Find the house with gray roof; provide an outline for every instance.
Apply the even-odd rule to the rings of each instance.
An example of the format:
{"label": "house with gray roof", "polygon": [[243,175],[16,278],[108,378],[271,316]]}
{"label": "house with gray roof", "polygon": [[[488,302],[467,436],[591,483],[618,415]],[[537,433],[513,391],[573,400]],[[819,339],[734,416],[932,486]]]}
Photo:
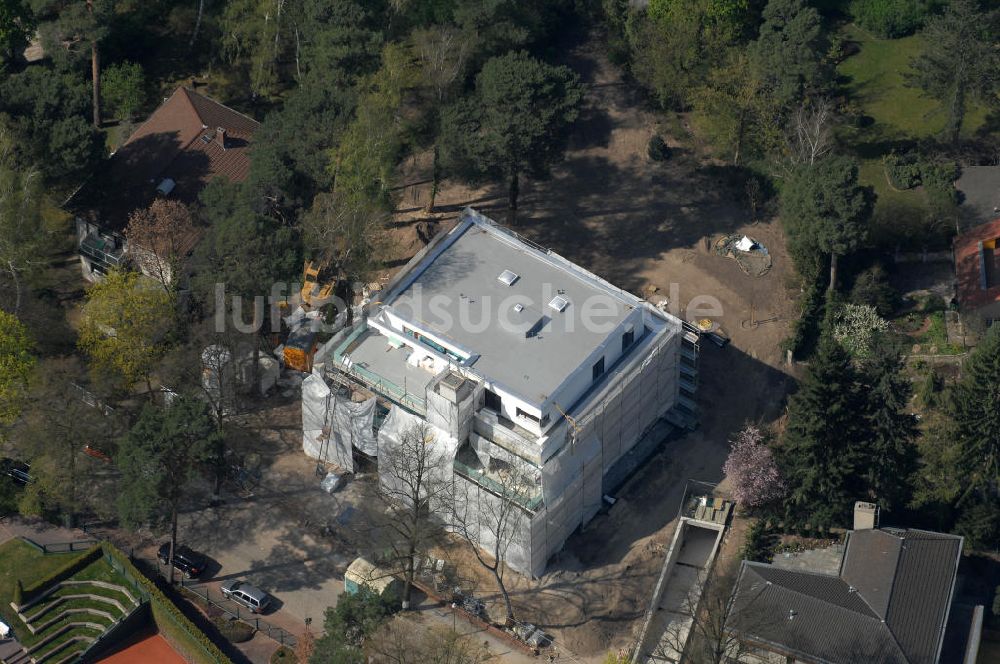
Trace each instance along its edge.
{"label": "house with gray roof", "polygon": [[848,534],[839,571],[835,574],[781,568],[771,564],[743,561],[734,592],[732,609],[727,626],[753,654],[739,657],[746,662],[805,662],[813,664],[935,664],[942,660],[942,648],[949,619],[963,542],[962,537],[914,529],[872,528],[854,530]]}

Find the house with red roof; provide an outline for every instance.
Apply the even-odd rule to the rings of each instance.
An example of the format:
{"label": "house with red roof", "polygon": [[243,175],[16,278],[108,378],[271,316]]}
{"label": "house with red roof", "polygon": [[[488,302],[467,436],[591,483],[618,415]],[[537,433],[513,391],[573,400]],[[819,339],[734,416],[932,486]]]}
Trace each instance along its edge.
{"label": "house with red roof", "polygon": [[[189,204],[195,203],[200,192],[213,179],[219,177],[238,182],[247,178],[250,166],[249,148],[259,123],[232,109],[184,87],[180,87],[162,103],[111,157],[102,172],[94,175],[69,200],[66,207],[75,216],[79,250],[84,276],[94,282],[108,271],[123,264],[128,247],[124,232],[131,212],[148,207],[158,197],[173,199]],[[199,239],[195,236],[187,239],[188,250],[192,249]]]}
{"label": "house with red roof", "polygon": [[960,308],[964,316],[977,318],[987,326],[1000,319],[1000,245],[1000,218],[972,228],[955,239],[954,246],[955,270],[957,282],[957,297]]}

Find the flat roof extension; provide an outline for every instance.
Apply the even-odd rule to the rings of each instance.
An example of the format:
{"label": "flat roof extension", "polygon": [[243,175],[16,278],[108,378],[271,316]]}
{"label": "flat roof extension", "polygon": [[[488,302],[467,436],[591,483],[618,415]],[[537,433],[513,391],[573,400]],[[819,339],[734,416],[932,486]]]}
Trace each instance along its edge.
{"label": "flat roof extension", "polygon": [[[393,313],[472,357],[465,363],[481,375],[533,403],[543,403],[612,335],[642,301],[553,253],[544,250],[499,227],[475,211],[466,208],[458,225],[438,247],[410,269],[384,301]],[[643,333],[636,329],[636,340]],[[599,324],[584,324],[589,319]]]}

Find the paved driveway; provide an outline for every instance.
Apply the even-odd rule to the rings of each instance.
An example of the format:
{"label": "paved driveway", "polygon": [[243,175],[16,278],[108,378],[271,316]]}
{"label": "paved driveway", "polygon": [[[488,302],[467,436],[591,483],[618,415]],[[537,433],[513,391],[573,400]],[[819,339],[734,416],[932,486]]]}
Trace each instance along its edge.
{"label": "paved driveway", "polygon": [[303,633],[309,621],[313,632],[321,633],[325,609],[335,604],[343,588],[343,575],[351,561],[358,555],[357,534],[362,532],[365,487],[361,480],[351,480],[333,496],[321,491],[313,463],[300,453],[290,450],[277,458],[264,472],[261,485],[249,499],[224,493],[225,503],[216,507],[201,507],[181,515],[179,522],[179,541],[208,556],[211,561],[201,581],[214,599],[221,599],[219,587],[223,581],[235,578],[247,580],[271,594],[274,601],[263,617],[270,622],[297,634]]}

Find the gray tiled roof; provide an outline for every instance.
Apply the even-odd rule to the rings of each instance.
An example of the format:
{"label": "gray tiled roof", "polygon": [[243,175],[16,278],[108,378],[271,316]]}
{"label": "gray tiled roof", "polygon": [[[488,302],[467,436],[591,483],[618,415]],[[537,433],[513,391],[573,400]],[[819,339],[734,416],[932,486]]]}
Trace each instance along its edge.
{"label": "gray tiled roof", "polygon": [[884,619],[888,610],[896,569],[902,549],[902,539],[883,530],[874,529],[855,531],[850,534],[841,571],[841,578],[858,591],[879,618]]}
{"label": "gray tiled roof", "polygon": [[843,580],[837,577],[796,571],[778,570],[766,564],[745,562],[740,575],[737,597],[730,626],[748,638],[804,660],[828,664],[875,662],[886,664],[906,664],[906,658],[887,627]]}
{"label": "gray tiled roof", "polygon": [[744,562],[739,576],[729,627],[751,640],[804,661],[826,664],[845,664],[864,661],[876,664],[934,664],[937,660],[949,609],[962,542],[961,538],[926,531],[885,529],[853,532],[849,537],[840,577],[778,568],[762,563]]}
{"label": "gray tiled roof", "polygon": [[916,664],[936,662],[947,618],[962,544],[961,538],[924,531],[910,530],[906,532],[888,611],[887,622],[910,661]]}

